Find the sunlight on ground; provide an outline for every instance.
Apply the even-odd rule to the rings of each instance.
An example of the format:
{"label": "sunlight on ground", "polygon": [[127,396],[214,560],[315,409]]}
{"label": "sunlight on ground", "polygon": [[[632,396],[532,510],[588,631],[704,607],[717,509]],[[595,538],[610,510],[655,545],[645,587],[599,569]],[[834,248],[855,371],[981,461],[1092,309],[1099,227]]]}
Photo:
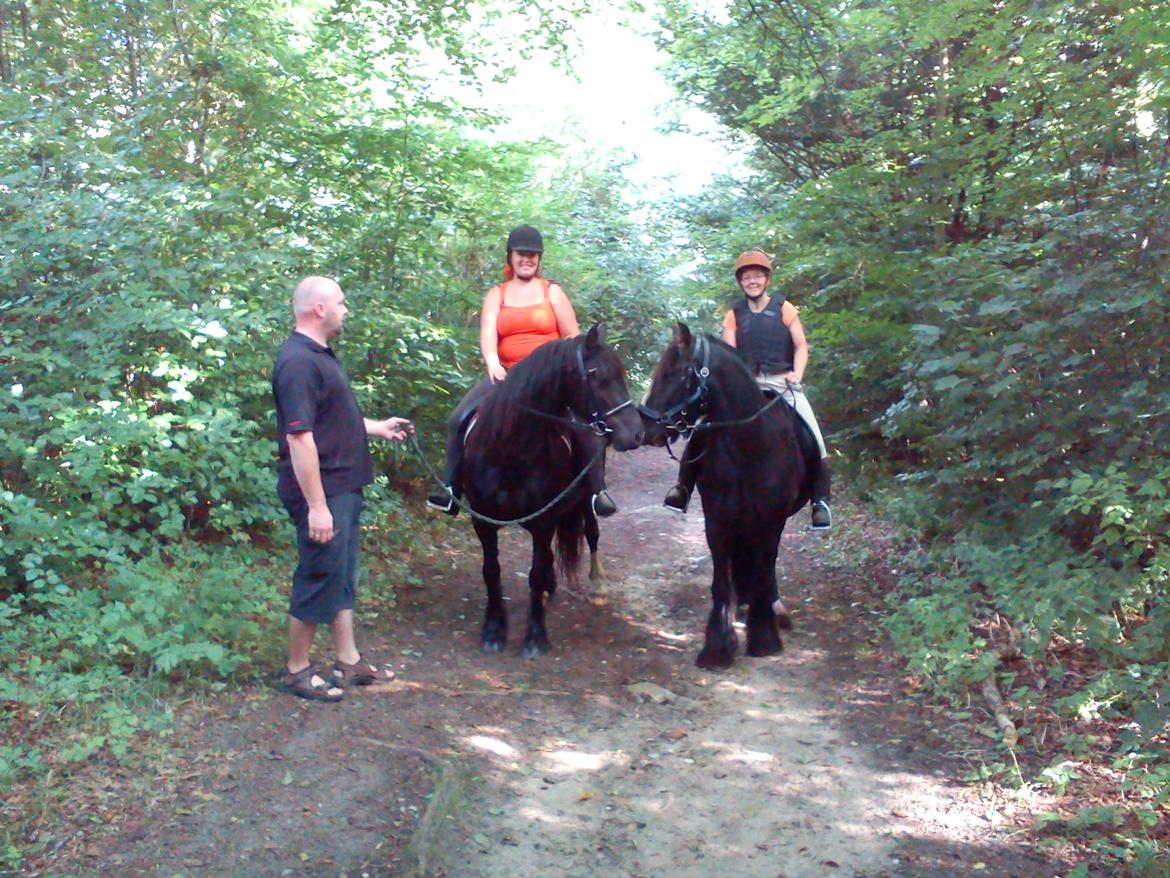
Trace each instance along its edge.
{"label": "sunlight on ground", "polygon": [[715,690],[723,690],[739,694],[754,695],[757,691],[754,687],[742,685],[729,680],[721,680],[714,685]]}
{"label": "sunlight on ground", "polygon": [[738,744],[731,744],[713,741],[704,741],[699,745],[704,749],[722,754],[722,760],[747,764],[769,764],[780,758],[776,755],[756,750],[749,750]]}
{"label": "sunlight on ground", "polygon": [[554,763],[553,770],[563,773],[582,771],[598,771],[614,761],[613,757],[570,750],[559,750],[545,755],[546,759]]}
{"label": "sunlight on ground", "polygon": [[570,818],[560,815],[551,814],[547,810],[531,806],[519,808],[519,814],[526,819],[541,824],[566,829],[572,829],[579,828],[580,821],[575,818]]}
{"label": "sunlight on ground", "polygon": [[465,743],[476,749],[488,752],[498,756],[513,759],[520,756],[520,752],[510,745],[496,738],[483,735],[473,735],[463,739]]}

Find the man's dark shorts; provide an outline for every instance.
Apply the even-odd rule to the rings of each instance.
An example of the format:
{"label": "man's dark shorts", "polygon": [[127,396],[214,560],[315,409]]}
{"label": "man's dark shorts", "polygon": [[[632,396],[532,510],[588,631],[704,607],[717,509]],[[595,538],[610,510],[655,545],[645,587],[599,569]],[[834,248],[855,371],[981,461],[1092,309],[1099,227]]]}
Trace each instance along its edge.
{"label": "man's dark shorts", "polygon": [[361,491],[328,496],[327,502],[333,517],[334,537],[328,544],[316,543],[309,538],[307,503],[298,491],[294,497],[281,492],[281,499],[295,525],[298,551],[298,566],[294,572],[289,611],[290,615],[303,622],[317,624],[331,624],[340,610],[353,609],[355,590],[359,574],[359,551],[360,519],[363,503]]}

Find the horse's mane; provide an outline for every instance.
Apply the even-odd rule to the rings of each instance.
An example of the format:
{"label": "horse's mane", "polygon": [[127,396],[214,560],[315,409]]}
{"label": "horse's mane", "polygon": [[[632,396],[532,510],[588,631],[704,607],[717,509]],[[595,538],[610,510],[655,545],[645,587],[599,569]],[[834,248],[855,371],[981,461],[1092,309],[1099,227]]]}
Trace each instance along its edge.
{"label": "horse's mane", "polygon": [[541,418],[524,409],[532,408],[560,415],[566,392],[566,376],[576,374],[577,349],[583,342],[581,337],[549,342],[539,347],[508,371],[506,380],[497,385],[479,409],[476,428],[480,441],[496,446],[515,440],[520,433],[556,428],[553,422]]}

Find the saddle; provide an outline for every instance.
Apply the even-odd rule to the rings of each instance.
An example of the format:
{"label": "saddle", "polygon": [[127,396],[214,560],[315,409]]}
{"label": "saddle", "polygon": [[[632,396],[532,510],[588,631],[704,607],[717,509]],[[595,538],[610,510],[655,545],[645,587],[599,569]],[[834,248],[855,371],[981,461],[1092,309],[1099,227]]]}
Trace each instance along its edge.
{"label": "saddle", "polygon": [[[815,437],[808,425],[788,399],[784,397],[783,401],[793,413],[798,446],[805,458],[810,461],[820,460],[820,449]],[[762,391],[766,399],[770,401],[778,396],[784,396],[772,388],[761,386]]]}

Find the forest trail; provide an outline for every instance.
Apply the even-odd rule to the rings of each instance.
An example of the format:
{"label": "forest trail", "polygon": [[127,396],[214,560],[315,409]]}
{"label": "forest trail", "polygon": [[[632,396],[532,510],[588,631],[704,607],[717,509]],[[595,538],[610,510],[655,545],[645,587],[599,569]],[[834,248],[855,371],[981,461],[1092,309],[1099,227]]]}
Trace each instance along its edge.
{"label": "forest trail", "polygon": [[548,613],[552,652],[539,662],[518,656],[526,599],[527,539],[512,531],[502,541],[502,563],[511,612],[511,640],[503,655],[485,655],[477,648],[483,603],[478,555],[465,538],[466,519],[453,522],[450,545],[435,545],[432,569],[365,633],[367,654],[391,657],[398,681],[352,694],[340,705],[311,705],[261,689],[185,709],[178,718],[173,748],[151,777],[103,776],[104,806],[114,816],[97,828],[84,823],[41,874],[176,876],[434,876],[480,878],[621,876],[625,878],[783,878],[935,876],[1054,876],[1061,872],[1010,836],[1015,800],[955,783],[956,764],[940,756],[927,729],[896,703],[894,683],[876,675],[877,627],[857,623],[860,603],[850,598],[870,572],[850,569],[834,539],[806,532],[807,511],[792,521],[781,548],[780,587],[795,620],[781,655],[763,660],[740,656],[731,670],[715,674],[694,667],[707,608],[710,568],[700,510],[681,517],[660,507],[674,464],[658,449],[610,457],[610,486],[622,512],[602,524],[602,549],[611,582],[608,607],[593,607],[581,587],[563,590]]}

